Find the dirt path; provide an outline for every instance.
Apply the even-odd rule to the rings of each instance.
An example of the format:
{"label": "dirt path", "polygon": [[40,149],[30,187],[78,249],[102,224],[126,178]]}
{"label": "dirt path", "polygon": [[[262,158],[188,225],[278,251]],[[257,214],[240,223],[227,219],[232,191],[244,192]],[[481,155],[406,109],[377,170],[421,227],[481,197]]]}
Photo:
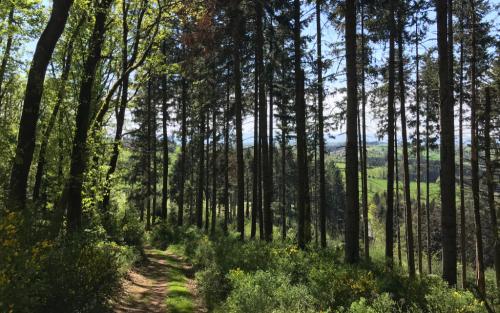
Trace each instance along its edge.
{"label": "dirt path", "polygon": [[123,292],[115,304],[114,309],[114,313],[134,312],[141,313],[146,312],[161,313],[165,312],[176,313],[205,312],[202,308],[201,303],[197,300],[196,285],[193,279],[192,270],[191,266],[185,262],[182,258],[168,251],[163,251],[152,249],[145,249],[147,261],[132,270],[128,273],[128,277],[124,281]]}

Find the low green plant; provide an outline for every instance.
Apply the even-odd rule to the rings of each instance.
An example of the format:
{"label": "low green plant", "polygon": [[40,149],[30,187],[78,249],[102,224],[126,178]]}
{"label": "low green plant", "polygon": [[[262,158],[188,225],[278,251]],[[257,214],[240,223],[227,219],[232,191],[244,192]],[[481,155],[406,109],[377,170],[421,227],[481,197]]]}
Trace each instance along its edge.
{"label": "low green plant", "polygon": [[232,286],[232,290],[221,311],[235,313],[254,313],[289,312],[293,313],[314,312],[314,300],[304,285],[295,285],[291,284],[290,278],[280,272],[272,272],[259,270],[253,273],[246,273],[238,269],[229,272],[229,281]]}

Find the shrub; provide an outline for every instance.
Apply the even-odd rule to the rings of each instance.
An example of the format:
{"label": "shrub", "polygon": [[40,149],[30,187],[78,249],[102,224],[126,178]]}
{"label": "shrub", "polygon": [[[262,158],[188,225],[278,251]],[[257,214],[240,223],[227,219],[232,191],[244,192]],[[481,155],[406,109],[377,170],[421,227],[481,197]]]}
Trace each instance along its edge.
{"label": "shrub", "polygon": [[347,306],[354,301],[362,297],[367,298],[371,298],[378,292],[374,275],[369,271],[341,264],[336,264],[325,260],[310,269],[308,280],[310,288],[312,294],[318,301],[321,307],[326,308],[336,308],[340,306]]}
{"label": "shrub", "polygon": [[78,239],[63,241],[50,252],[43,266],[42,278],[43,284],[40,284],[40,311],[45,312],[105,312],[108,308],[108,302],[120,287],[121,269],[126,259],[123,255],[124,249],[113,243],[99,242],[85,242]]}
{"label": "shrub", "polygon": [[216,265],[212,265],[196,273],[196,278],[199,292],[203,297],[206,304],[208,308],[212,309],[224,300],[227,296],[230,288],[229,281],[226,277],[220,270]]}
{"label": "shrub", "polygon": [[477,300],[471,292],[467,291],[460,291],[448,287],[444,281],[437,281],[434,285],[430,287],[429,293],[425,297],[427,301],[427,308],[429,312],[438,313],[487,313],[486,309],[481,301]]}
{"label": "shrub", "polygon": [[354,313],[383,313],[398,312],[395,301],[391,299],[388,293],[384,293],[375,298],[371,305],[368,300],[363,297],[356,301],[351,304],[349,309],[343,312]]}
{"label": "shrub", "polygon": [[165,222],[160,223],[153,226],[152,231],[150,235],[150,241],[153,246],[161,249],[165,249],[171,244],[179,242],[180,238],[179,233],[176,228],[176,227],[170,224]]}
{"label": "shrub", "polygon": [[291,312],[313,312],[313,299],[304,285],[292,285],[289,277],[280,272],[257,271],[254,273],[245,273],[238,269],[230,272],[229,279],[233,289],[226,302],[223,308],[222,312],[242,313]]}
{"label": "shrub", "polygon": [[144,238],[145,232],[143,223],[141,223],[137,215],[134,210],[131,210],[126,212],[121,222],[121,229],[124,243],[130,246],[136,247],[139,251],[143,251],[144,242]]}
{"label": "shrub", "polygon": [[8,213],[0,223],[0,312],[69,312],[107,312],[109,300],[115,295],[120,286],[120,279],[125,271],[136,258],[133,249],[115,244],[90,238],[95,238],[94,234],[83,233],[76,237],[52,240],[45,239],[44,234],[36,231],[30,234],[21,230],[33,229],[25,225],[19,216],[13,213]]}

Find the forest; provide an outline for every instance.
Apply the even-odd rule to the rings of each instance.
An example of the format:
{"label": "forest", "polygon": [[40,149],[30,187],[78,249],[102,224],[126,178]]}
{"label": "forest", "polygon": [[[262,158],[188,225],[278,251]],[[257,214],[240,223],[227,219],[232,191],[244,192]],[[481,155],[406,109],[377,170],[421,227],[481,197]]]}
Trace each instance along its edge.
{"label": "forest", "polygon": [[162,312],[287,313],[327,312],[332,313],[500,313],[500,0],[0,0],[0,313]]}

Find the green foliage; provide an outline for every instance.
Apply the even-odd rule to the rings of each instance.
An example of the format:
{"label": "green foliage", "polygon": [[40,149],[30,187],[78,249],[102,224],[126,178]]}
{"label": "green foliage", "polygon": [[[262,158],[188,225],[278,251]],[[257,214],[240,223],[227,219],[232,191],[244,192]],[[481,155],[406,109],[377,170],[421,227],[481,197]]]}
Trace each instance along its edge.
{"label": "green foliage", "polygon": [[130,246],[133,246],[142,251],[144,243],[144,235],[145,237],[144,228],[144,224],[140,222],[137,215],[139,215],[133,210],[126,212],[121,222],[121,230],[123,238],[124,243]]}
{"label": "green foliage", "polygon": [[177,228],[177,235],[165,233],[167,238],[190,259],[197,270],[196,276],[199,292],[203,297],[208,308],[219,312],[306,312],[310,311],[333,312],[417,312],[484,312],[484,306],[469,292],[452,290],[437,276],[418,277],[412,280],[400,269],[389,270],[381,263],[376,262],[354,266],[345,264],[342,260],[342,251],[339,247],[333,246],[323,250],[311,247],[306,251],[299,250],[294,244],[279,242],[268,243],[256,240],[241,242],[235,232],[225,236],[219,234],[212,238],[193,228]]}
{"label": "green foliage", "polygon": [[341,306],[346,306],[357,299],[364,297],[370,297],[377,293],[378,289],[376,285],[374,274],[372,272],[354,267],[329,262],[325,259],[310,270],[308,278],[311,292],[315,297],[322,308],[335,308]]}
{"label": "green foliage", "polygon": [[314,304],[314,299],[309,293],[307,287],[303,285],[293,285],[289,277],[281,272],[277,272],[263,271],[259,270],[254,273],[246,273],[238,269],[229,272],[229,279],[233,289],[227,300],[222,308],[221,312],[244,313],[287,312],[313,312]]}
{"label": "green foliage", "polygon": [[120,289],[121,268],[134,258],[128,249],[111,243],[101,242],[95,243],[85,242],[78,239],[62,242],[50,252],[43,267],[43,276],[40,288],[40,299],[39,304],[44,312],[104,312],[108,307],[108,301]]}
{"label": "green foliage", "polygon": [[0,221],[0,296],[0,312],[104,312],[108,309],[109,301],[116,293],[120,286],[120,279],[125,272],[137,258],[137,254],[133,248],[102,240],[97,232],[83,232],[73,237],[63,237],[52,239],[43,230],[27,231],[33,229],[19,213],[3,212]]}
{"label": "green foliage", "polygon": [[396,303],[391,299],[390,294],[384,293],[377,297],[371,304],[367,299],[363,297],[356,301],[352,303],[349,309],[344,311],[343,309],[338,312],[359,313],[380,313],[397,312]]}
{"label": "green foliage", "polygon": [[487,312],[482,302],[476,299],[472,293],[468,291],[460,291],[448,288],[444,282],[440,281],[436,281],[429,289],[429,293],[425,296],[427,303],[428,312],[443,313],[485,313]]}

